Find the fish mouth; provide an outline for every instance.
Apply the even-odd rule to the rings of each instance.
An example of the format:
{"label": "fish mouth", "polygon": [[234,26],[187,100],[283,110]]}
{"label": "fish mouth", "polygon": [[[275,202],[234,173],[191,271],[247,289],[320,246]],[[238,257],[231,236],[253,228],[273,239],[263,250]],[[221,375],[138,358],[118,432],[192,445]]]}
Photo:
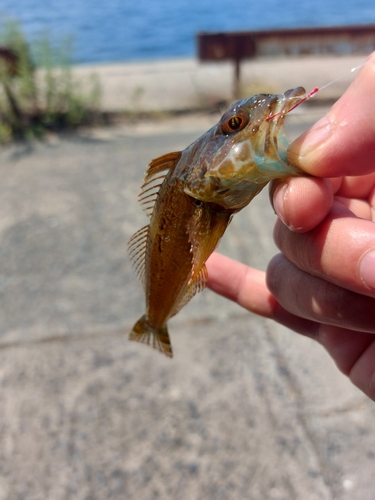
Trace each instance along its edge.
{"label": "fish mouth", "polygon": [[266,122],[268,133],[274,137],[276,137],[280,134],[286,135],[282,129],[286,115],[300,103],[303,102],[306,95],[306,91],[302,86],[287,90],[284,94],[278,95],[269,95],[270,100],[265,110],[264,109],[263,120]]}
{"label": "fish mouth", "polygon": [[[279,176],[283,170],[289,171],[291,175],[296,174],[292,166],[287,164],[286,160],[289,143],[284,130],[284,121],[287,114],[306,98],[306,90],[302,87],[297,87],[286,91],[284,94],[276,95],[269,95],[257,96],[258,101],[263,103],[259,106],[255,113],[251,111],[251,103],[248,104],[248,108],[253,118],[249,127],[254,127],[255,123],[257,132],[252,138],[252,151],[253,157],[259,166],[263,174],[268,174],[271,178]],[[247,102],[244,107],[247,108]],[[261,101],[258,97],[262,97]]]}
{"label": "fish mouth", "polygon": [[277,103],[279,109],[275,110],[274,113],[285,117],[285,115],[295,107],[306,98],[306,90],[300,86],[295,88],[287,90],[282,96],[280,99],[280,95]]}

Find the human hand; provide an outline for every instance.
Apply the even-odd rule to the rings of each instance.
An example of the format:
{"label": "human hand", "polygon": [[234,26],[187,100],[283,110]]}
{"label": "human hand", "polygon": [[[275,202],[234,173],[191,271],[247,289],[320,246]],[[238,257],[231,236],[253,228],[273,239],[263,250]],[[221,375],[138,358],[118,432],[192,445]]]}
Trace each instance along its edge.
{"label": "human hand", "polygon": [[207,263],[209,278],[208,286],[215,291],[237,302],[248,310],[273,319],[300,333],[314,338],[324,346],[340,368],[362,391],[375,401],[375,119],[373,111],[375,102],[375,54],[372,54],[348,90],[326,116],[293,143],[289,150],[289,160],[314,177],[291,178],[281,183],[273,182],[270,192],[279,218],[275,226],[274,239],[282,252],[271,260],[266,273],[253,269],[215,253]]}

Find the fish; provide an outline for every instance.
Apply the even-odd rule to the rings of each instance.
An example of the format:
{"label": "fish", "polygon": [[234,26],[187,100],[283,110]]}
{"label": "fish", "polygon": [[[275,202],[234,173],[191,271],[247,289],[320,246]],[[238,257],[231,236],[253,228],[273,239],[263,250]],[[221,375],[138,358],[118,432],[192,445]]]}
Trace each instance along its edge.
{"label": "fish", "polygon": [[287,151],[289,144],[283,127],[286,114],[307,98],[304,87],[298,87],[281,94],[260,94],[232,103],[215,125],[183,151],[171,152],[151,161],[146,172],[139,197],[140,204],[150,219],[148,224],[135,233],[129,241],[128,248],[134,269],[144,288],[146,306],[145,313],[135,324],[129,336],[130,340],[145,343],[172,358],[173,353],[167,325],[168,320],[182,309],[193,296],[204,289],[207,279],[206,261],[215,249],[234,215],[248,205],[255,196],[273,179],[302,175],[302,171],[287,161]]}

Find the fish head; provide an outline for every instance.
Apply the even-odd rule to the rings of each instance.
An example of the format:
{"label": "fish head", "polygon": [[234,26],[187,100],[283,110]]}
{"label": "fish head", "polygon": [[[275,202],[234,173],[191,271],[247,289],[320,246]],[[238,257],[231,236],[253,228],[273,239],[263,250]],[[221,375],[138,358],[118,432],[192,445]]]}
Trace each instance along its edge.
{"label": "fish head", "polygon": [[304,88],[298,87],[281,94],[260,94],[232,103],[216,125],[194,143],[187,153],[188,157],[189,170],[186,176],[185,193],[203,202],[213,202],[229,209],[238,210],[247,205],[251,200],[270,180],[295,175],[301,175],[301,171],[286,160],[289,143],[283,127],[286,114],[300,102],[302,102],[306,92]]}

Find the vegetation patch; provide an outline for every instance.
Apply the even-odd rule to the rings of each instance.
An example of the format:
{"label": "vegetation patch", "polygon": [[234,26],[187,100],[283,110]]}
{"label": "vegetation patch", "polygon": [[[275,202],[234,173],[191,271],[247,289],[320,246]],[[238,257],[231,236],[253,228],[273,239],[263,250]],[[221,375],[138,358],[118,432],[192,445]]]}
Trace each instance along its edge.
{"label": "vegetation patch", "polygon": [[4,143],[11,140],[23,140],[34,137],[41,137],[48,130],[55,131],[74,128],[81,125],[88,125],[100,122],[100,86],[98,78],[93,74],[85,81],[74,78],[71,61],[72,45],[70,40],[66,40],[58,46],[52,44],[47,35],[41,35],[38,39],[28,42],[19,23],[8,20],[0,23],[0,142]]}

